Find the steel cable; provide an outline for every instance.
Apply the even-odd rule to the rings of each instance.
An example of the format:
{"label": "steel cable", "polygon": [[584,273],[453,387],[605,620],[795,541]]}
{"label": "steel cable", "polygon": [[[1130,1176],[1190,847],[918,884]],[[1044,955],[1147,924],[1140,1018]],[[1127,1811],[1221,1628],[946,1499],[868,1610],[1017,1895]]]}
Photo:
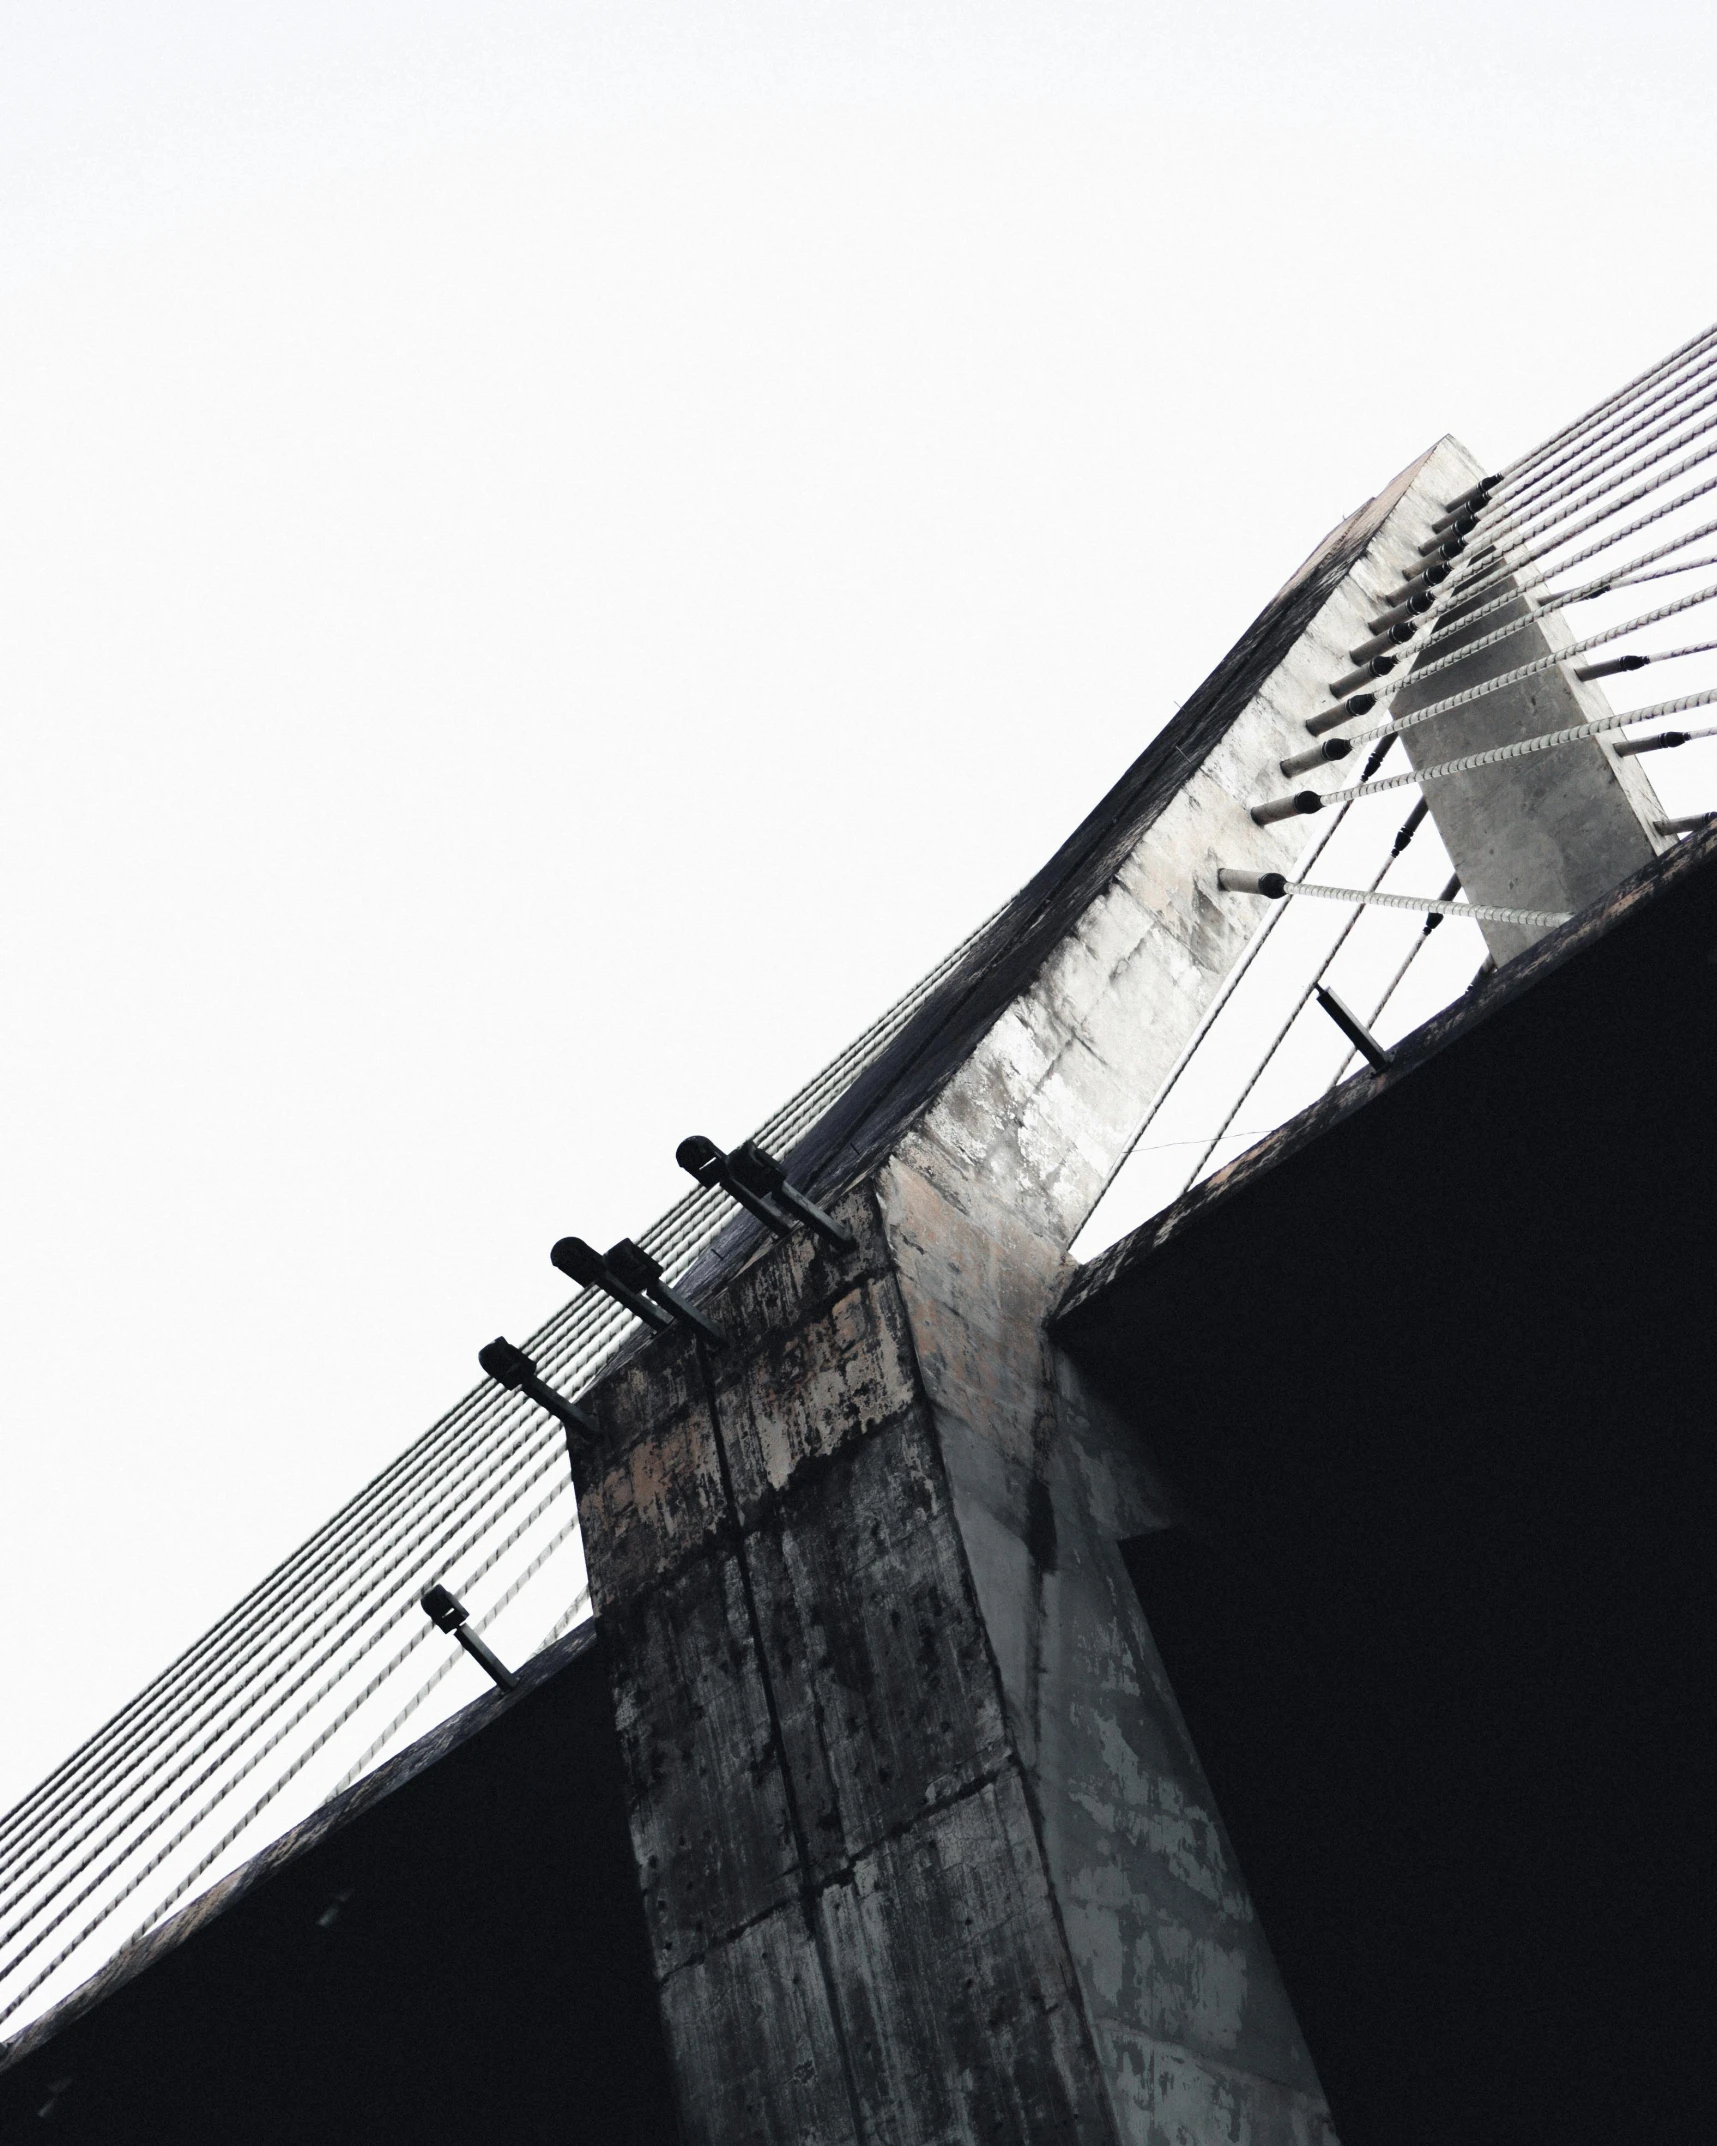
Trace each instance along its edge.
{"label": "steel cable", "polygon": [[[196,1885],[290,1783],[396,1672],[435,1628],[426,1624],[342,1707],[292,1763],[156,1905],[135,1934],[141,1939]],[[576,1516],[564,1523],[515,1578],[481,1620],[471,1619],[478,1629],[494,1621],[550,1559],[577,1531]],[[456,1591],[463,1597],[566,1493],[559,1485],[524,1517],[472,1572],[459,1581]],[[444,1678],[469,1658],[455,1648],[394,1724],[398,1726]],[[282,1741],[283,1729],[257,1757]],[[181,1842],[202,1821],[200,1816],[180,1837]],[[292,1727],[307,1715],[302,1711]]]}
{"label": "steel cable", "polygon": [[[1400,717],[1348,734],[1349,745],[1359,745],[1384,736],[1397,736],[1454,709],[1465,706],[1533,676],[1551,671],[1569,660],[1654,623],[1717,598],[1717,583],[1685,597],[1571,643],[1567,649],[1550,653]],[[1509,638],[1531,619],[1510,623],[1413,673],[1402,685],[1374,696],[1374,704],[1389,705],[1408,683],[1415,683]]]}
{"label": "steel cable", "polygon": [[[1586,531],[1664,487],[1689,470],[1709,460],[1717,451],[1717,442],[1702,447],[1675,466],[1579,520],[1548,544],[1517,557],[1503,551],[1500,544],[1475,560],[1473,572],[1451,593],[1451,607],[1477,594],[1499,575],[1512,574],[1559,549]],[[1573,505],[1552,517],[1549,527],[1580,513],[1580,504]],[[1696,491],[1685,496],[1699,496]]]}
{"label": "steel cable", "polygon": [[[177,1763],[154,1774],[149,1784],[152,1798],[144,1810],[114,1825],[73,1861],[60,1860],[51,1874],[56,1880],[29,1908],[0,1931],[0,1946],[40,1921],[44,1913],[113,1843],[130,1836],[117,1861],[124,1861],[189,1794],[231,1762],[244,1745],[242,1738],[225,1751],[218,1750],[235,1724],[227,1725],[177,1757]],[[331,1639],[321,1632],[310,1636],[268,1676],[253,1678],[247,1688],[246,1713],[251,1730],[278,1709],[323,1664],[344,1648],[373,1616],[388,1579],[426,1547],[422,1537],[397,1551],[377,1576],[372,1596],[349,1609]],[[557,1427],[525,1432],[523,1453],[515,1452],[510,1466],[491,1476],[476,1495],[475,1505],[484,1507],[525,1469],[540,1471],[559,1457],[562,1436]],[[0,1967],[0,1980],[9,1974],[105,1879],[103,1872]],[[216,1753],[178,1796],[162,1804],[163,1795],[212,1750]],[[438,1558],[461,1524],[456,1518],[422,1560],[424,1564]],[[269,1698],[284,1681],[285,1692]],[[427,1527],[442,1527],[440,1516]]]}
{"label": "steel cable", "polygon": [[[189,1836],[232,1790],[236,1783],[255,1767],[291,1730],[302,1722],[314,1708],[349,1672],[343,1668],[324,1684],[290,1721],[248,1758],[245,1765],[163,1847],[159,1849],[140,1870],[133,1872],[120,1889],[58,1954],[36,1973],[30,1982],[12,1998],[0,2012],[0,2025],[70,1958],[171,1853]],[[79,1894],[76,1900],[67,1904],[48,1926],[14,1956],[0,1972],[0,1979],[11,1975],[31,1952],[110,1876],[128,1860],[131,1852],[142,1843],[138,1840],[124,1858],[119,1859]],[[382,1686],[403,1660],[434,1629],[426,1624],[423,1629],[371,1682],[361,1697],[366,1699]],[[517,1502],[559,1456],[550,1453],[525,1480],[509,1503]],[[158,1813],[155,1823],[160,1824],[193,1793],[205,1775],[185,1789]],[[452,1561],[467,1553],[469,1549],[494,1524],[492,1514],[469,1534]],[[419,1605],[409,1596],[385,1620],[390,1628]],[[290,1689],[275,1702],[276,1707],[285,1704],[292,1695]],[[500,1548],[508,1547],[515,1536]]]}
{"label": "steel cable", "polygon": [[1465,755],[1395,777],[1379,778],[1329,794],[1326,803],[1338,803],[1414,783],[1419,784],[1538,753],[1636,723],[1650,721],[1694,707],[1717,704],[1717,687],[1662,702],[1644,709],[1613,714],[1585,723]]}
{"label": "steel cable", "polygon": [[[1500,500],[1502,513],[1516,517],[1528,501],[1546,504],[1546,488],[1565,487],[1583,469],[1588,477],[1600,473],[1586,467],[1596,457],[1624,458],[1648,442],[1638,437],[1643,428],[1649,437],[1652,425],[1671,429],[1686,418],[1669,415],[1706,390],[1717,365],[1717,352],[1704,355],[1689,375],[1670,383],[1618,428],[1610,427],[1583,445],[1578,452],[1549,466],[1518,493],[1500,488],[1482,514],[1494,513]],[[1633,447],[1620,447],[1623,440],[1633,440]]]}
{"label": "steel cable", "polygon": [[[265,1629],[254,1654],[245,1664],[247,1684],[228,1678],[187,1714],[169,1720],[130,1762],[133,1768],[153,1756],[156,1775],[201,1728],[205,1733],[199,1751],[242,1730],[246,1711],[242,1694],[283,1654],[296,1661],[342,1613],[341,1607],[358,1588],[360,1605],[377,1583],[375,1564],[301,1608],[295,1617]],[[420,1534],[460,1501],[472,1479],[491,1464],[491,1455],[482,1451],[469,1455],[453,1475],[440,1477],[433,1495],[410,1508],[409,1519],[390,1532],[397,1543],[413,1528]],[[35,1864],[53,1848],[69,1853],[68,1838],[101,1823],[101,1812],[149,1790],[150,1780],[119,1774],[105,1791],[87,1803],[40,1846]],[[521,1439],[540,1439],[543,1424],[535,1411],[515,1399],[509,1427],[512,1450]],[[0,1896],[1,1913],[43,1881],[33,1872]],[[0,1946],[14,1933],[0,1928]]]}
{"label": "steel cable", "polygon": [[1519,482],[1526,473],[1578,434],[1585,434],[1607,417],[1615,415],[1707,347],[1717,342],[1717,324],[1704,330],[1618,390],[1563,427],[1499,472],[1505,482]]}

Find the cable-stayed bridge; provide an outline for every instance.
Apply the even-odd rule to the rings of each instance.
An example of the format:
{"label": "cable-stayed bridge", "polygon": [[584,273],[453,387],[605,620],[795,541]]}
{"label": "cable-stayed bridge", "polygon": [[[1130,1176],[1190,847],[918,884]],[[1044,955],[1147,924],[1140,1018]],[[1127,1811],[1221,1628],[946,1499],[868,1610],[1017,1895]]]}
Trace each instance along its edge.
{"label": "cable-stayed bridge", "polygon": [[[1253,1588],[1261,1552],[1237,1476],[1272,1465],[1236,1448],[1224,1474],[1156,1417],[1151,1379],[1193,1420],[1192,1368],[1251,1364],[1261,1418],[1308,1368],[1246,1355],[1265,1314],[1209,1273],[1183,1366],[1154,1329],[1152,1369],[1127,1352],[1134,1293],[1306,1156],[1330,1156],[1515,1033],[1522,1062],[1553,1047],[1530,1027],[1624,932],[1698,930],[1717,777],[1717,640],[1698,637],[1717,590],[1717,330],[1709,330],[1499,471],[1445,438],[1333,530],[1045,870],[734,1151],[687,1142],[692,1191],[634,1243],[554,1248],[580,1292],[535,1336],[485,1351],[485,1379],[27,1798],[0,1825],[0,2010],[32,2078],[56,2047],[49,2009],[111,1963],[160,1959],[170,1917],[292,1829],[323,1826],[430,1728],[521,1667],[532,1704],[554,1665],[599,1658],[565,1637],[595,1615],[666,2056],[688,2137],[1326,2137],[1370,2135],[1379,2089],[1328,2024],[1342,1972],[1259,1916],[1255,1853],[1292,1923],[1304,1866],[1270,1845],[1245,1726],[1264,1702],[1201,1647]],[[1340,1201],[1318,1237],[1288,1248],[1309,1305],[1381,1279],[1339,1271]],[[1504,1229],[1504,1190],[1464,1184],[1470,1265]],[[1359,1348],[1343,1322],[1306,1311],[1307,1359]],[[1182,1539],[1242,1557],[1249,1579],[1217,1585]],[[1231,1642],[1257,1655],[1272,1621],[1267,1587]],[[1613,977],[1562,1033],[1621,1004]],[[1446,1148],[1418,1167],[1459,1177]]]}

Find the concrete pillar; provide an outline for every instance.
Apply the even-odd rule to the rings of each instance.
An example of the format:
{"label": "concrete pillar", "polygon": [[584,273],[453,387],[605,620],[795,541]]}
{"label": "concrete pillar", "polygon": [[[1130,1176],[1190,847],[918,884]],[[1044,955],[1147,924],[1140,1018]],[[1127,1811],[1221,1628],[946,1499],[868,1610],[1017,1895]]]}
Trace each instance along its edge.
{"label": "concrete pillar", "polygon": [[[605,1467],[580,1506],[629,1773],[632,1831],[687,2134],[692,2142],[1097,2142],[1112,2146],[1328,2146],[1333,2134],[1316,2072],[1118,1552],[1120,1541],[1167,1522],[1145,1445],[1056,1378],[1044,1325],[1068,1272],[1068,1248],[1124,1155],[1147,1106],[1262,918],[1255,899],[1216,893],[1217,865],[1291,870],[1316,828],[1250,820],[1387,590],[1410,569],[1431,520],[1475,466],[1446,440],[1331,534],[1161,739],[1025,894],[990,944],[867,1083],[875,1114],[806,1164],[859,1243],[847,1254],[802,1239],[738,1247],[697,1289],[732,1345],[709,1356],[679,1335],[643,1340],[597,1389]],[[980,989],[999,1010],[974,1027],[968,1010]]]}
{"label": "concrete pillar", "polygon": [[973,1589],[888,1247],[866,1192],[840,1206],[860,1248],[846,1255],[800,1240],[774,1249],[708,1302],[737,1345],[711,1355],[681,1338],[652,1342],[602,1390],[599,1414],[611,1462],[581,1502],[595,1599],[609,1651],[647,1919],[688,2141],[1107,2140],[1103,2097],[994,1663]]}
{"label": "concrete pillar", "polygon": [[[1556,913],[1578,913],[1673,842],[1653,829],[1664,811],[1638,758],[1616,757],[1613,733],[1432,782],[1424,790],[1432,816],[1469,901]],[[1576,679],[1571,662],[1559,665],[1437,717],[1403,735],[1409,761],[1418,768],[1607,716],[1613,711],[1600,685]],[[1563,613],[1551,612],[1462,662],[1403,688],[1390,712],[1401,715],[1568,648],[1577,637]],[[1440,657],[1531,613],[1526,598],[1459,629],[1435,651]],[[1549,929],[1487,922],[1480,926],[1498,963],[1523,950]]]}

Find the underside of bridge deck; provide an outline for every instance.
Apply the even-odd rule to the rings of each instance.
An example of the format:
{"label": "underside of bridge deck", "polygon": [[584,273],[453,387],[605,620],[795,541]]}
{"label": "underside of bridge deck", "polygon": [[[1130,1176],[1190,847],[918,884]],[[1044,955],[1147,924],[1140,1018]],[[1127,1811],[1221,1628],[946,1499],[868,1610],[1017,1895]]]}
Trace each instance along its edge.
{"label": "underside of bridge deck", "polygon": [[305,2141],[520,2146],[581,2136],[611,2146],[668,2146],[676,2130],[629,1840],[605,1665],[588,1626],[533,1661],[518,1695],[482,1699],[284,1837],[22,2036],[0,2077],[0,2139],[85,2146],[305,2146]]}
{"label": "underside of bridge deck", "polygon": [[1080,1274],[1053,1326],[1071,1383],[1145,1448],[1180,1524],[1127,1545],[1129,1569],[1270,1937],[1346,2144],[1703,2135],[1711,2107],[1710,1670],[1716,1638],[1710,1426],[1717,1339],[1710,1311],[1711,1215],[1717,1184],[1717,852],[1703,836],[1503,971],[1488,991],[1421,1030],[1383,1078],[1354,1081]]}

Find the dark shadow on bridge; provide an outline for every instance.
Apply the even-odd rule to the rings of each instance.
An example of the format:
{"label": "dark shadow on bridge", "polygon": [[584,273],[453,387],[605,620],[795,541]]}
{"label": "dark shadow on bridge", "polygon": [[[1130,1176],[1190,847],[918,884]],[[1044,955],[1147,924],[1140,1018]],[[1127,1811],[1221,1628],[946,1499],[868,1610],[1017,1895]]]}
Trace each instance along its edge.
{"label": "dark shadow on bridge", "polygon": [[1457,1009],[1408,1042],[1400,1076],[1357,1084],[1086,1271],[1058,1322],[1058,1341],[1149,1446],[1185,1524],[1126,1546],[1130,1570],[1349,2146],[1708,2137],[1712,2099],[1712,1671],[1717,1649],[1714,1587],[1712,1230],[1717,1191],[1717,848],[1704,839],[1635,880],[1593,918],[1502,971],[1489,1001]]}
{"label": "dark shadow on bridge", "polygon": [[667,2146],[677,2135],[626,1817],[606,1669],[588,1628],[529,1664],[518,1695],[483,1699],[303,1825],[22,2036],[0,2083],[0,2138],[43,2146],[305,2146],[305,2142],[474,2146],[588,2139],[610,2146]]}

